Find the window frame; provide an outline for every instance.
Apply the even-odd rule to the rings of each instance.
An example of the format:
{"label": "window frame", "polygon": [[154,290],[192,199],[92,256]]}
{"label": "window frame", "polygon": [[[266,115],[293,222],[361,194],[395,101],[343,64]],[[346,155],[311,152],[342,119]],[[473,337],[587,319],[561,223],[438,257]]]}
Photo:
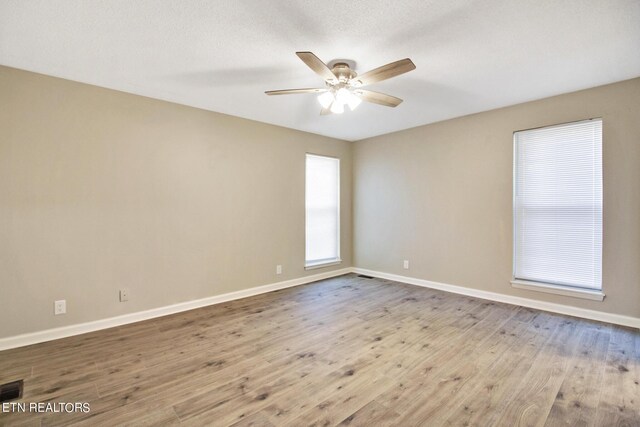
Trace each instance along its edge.
{"label": "window frame", "polygon": [[[513,159],[512,182],[512,231],[513,235],[512,242],[512,275],[510,283],[515,288],[554,294],[598,301],[603,301],[605,296],[602,279],[600,285],[600,289],[595,289],[548,282],[517,278],[516,274],[517,254],[517,222],[517,207],[518,160],[517,134],[521,132],[549,129],[571,125],[591,122],[595,120],[600,121],[602,125],[600,139],[601,149],[604,143],[604,121],[599,117],[587,119],[567,122],[514,131],[512,137]],[[604,214],[601,221],[602,240],[604,240]],[[604,169],[604,159],[602,156],[600,165],[601,171],[601,176]],[[603,241],[602,242],[600,261],[602,270],[603,255],[602,253]],[[604,194],[601,199],[604,203]],[[605,190],[603,184],[601,189]]]}
{"label": "window frame", "polygon": [[[338,157],[310,152],[306,152],[305,155],[305,255],[304,266],[305,270],[309,270],[332,266],[341,264],[342,261],[341,256],[341,159]],[[316,157],[334,160],[337,161],[337,193],[336,216],[337,220],[336,233],[336,257],[314,260],[311,261],[307,260],[307,224],[308,220],[307,215],[307,198],[308,194],[307,189],[307,161],[309,157]]]}

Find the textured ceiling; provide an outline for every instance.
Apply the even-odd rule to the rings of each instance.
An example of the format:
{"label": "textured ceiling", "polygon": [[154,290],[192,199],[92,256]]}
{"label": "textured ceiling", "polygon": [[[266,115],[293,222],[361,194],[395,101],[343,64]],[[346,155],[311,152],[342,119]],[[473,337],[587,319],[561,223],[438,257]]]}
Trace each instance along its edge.
{"label": "textured ceiling", "polygon": [[[383,0],[326,2],[282,0],[184,1],[134,0],[87,1],[83,0],[0,0],[0,64],[14,67],[347,140],[356,140],[459,116],[640,76],[640,0],[471,0],[413,1]],[[322,81],[295,56],[295,51],[310,50],[326,62],[340,57],[355,61],[359,73],[395,60],[410,57],[418,69],[369,88],[403,98],[405,102],[395,109],[364,103],[355,111],[338,116],[319,116],[320,107],[314,95],[266,96],[264,90],[322,86]]]}

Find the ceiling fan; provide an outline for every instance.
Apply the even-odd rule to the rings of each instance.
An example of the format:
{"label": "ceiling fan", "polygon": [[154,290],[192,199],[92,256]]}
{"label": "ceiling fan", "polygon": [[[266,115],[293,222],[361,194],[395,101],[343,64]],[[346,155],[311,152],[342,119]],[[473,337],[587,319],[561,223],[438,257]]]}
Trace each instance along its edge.
{"label": "ceiling fan", "polygon": [[364,100],[365,101],[389,107],[396,107],[401,103],[402,99],[382,93],[361,89],[362,87],[388,79],[405,73],[414,70],[417,66],[408,58],[393,62],[377,68],[360,75],[353,71],[346,62],[337,62],[330,68],[315,55],[311,52],[296,52],[297,56],[312,70],[325,80],[326,88],[315,88],[293,89],[266,91],[266,95],[278,95],[312,93],[319,93],[318,100],[322,107],[320,115],[335,114],[342,114],[346,104],[353,110]]}

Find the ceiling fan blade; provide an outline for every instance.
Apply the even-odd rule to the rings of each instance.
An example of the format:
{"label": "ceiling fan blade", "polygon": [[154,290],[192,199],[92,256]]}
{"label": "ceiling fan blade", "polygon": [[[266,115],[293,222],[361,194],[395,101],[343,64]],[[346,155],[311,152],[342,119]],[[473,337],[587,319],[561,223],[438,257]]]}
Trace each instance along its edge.
{"label": "ceiling fan blade", "polygon": [[320,114],[321,116],[333,114],[330,108],[322,108]]}
{"label": "ceiling fan blade", "polygon": [[324,62],[323,62],[316,56],[311,52],[296,52],[296,55],[310,68],[317,74],[327,81],[337,80],[337,78]]}
{"label": "ceiling fan blade", "polygon": [[353,92],[363,100],[381,105],[389,107],[395,107],[404,101],[402,99],[389,95],[377,92],[366,90],[357,90]]}
{"label": "ceiling fan blade", "polygon": [[355,81],[359,81],[363,86],[382,81],[405,73],[414,70],[416,67],[414,63],[408,58],[390,63],[367,72],[354,78]]}
{"label": "ceiling fan blade", "polygon": [[291,94],[314,93],[320,93],[328,91],[326,88],[304,88],[302,89],[293,89],[279,90],[265,91],[265,94],[270,95],[281,95]]}

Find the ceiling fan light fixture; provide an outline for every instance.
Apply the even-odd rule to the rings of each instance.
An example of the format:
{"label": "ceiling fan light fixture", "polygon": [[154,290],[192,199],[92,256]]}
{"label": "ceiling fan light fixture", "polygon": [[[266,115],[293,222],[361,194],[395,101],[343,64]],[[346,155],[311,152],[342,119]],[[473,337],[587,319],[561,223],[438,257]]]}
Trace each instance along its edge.
{"label": "ceiling fan light fixture", "polygon": [[347,104],[350,100],[351,96],[351,92],[347,89],[343,87],[337,90],[335,98],[336,98],[336,102],[338,102],[342,104]]}
{"label": "ceiling fan light fixture", "polygon": [[344,104],[341,103],[337,101],[333,102],[330,109],[332,113],[337,114],[342,114],[344,111]]}
{"label": "ceiling fan light fixture", "polygon": [[318,96],[318,101],[321,105],[325,109],[330,107],[331,105],[335,100],[335,98],[332,92],[328,91]]}
{"label": "ceiling fan light fixture", "polygon": [[349,107],[352,111],[356,109],[360,104],[362,101],[362,99],[356,95],[354,93],[350,92],[350,96],[348,102]]}
{"label": "ceiling fan light fixture", "polygon": [[338,90],[335,96],[335,102],[339,103],[343,105],[349,105],[349,107],[352,111],[356,109],[362,100],[357,96],[353,92],[347,88],[343,87]]}

